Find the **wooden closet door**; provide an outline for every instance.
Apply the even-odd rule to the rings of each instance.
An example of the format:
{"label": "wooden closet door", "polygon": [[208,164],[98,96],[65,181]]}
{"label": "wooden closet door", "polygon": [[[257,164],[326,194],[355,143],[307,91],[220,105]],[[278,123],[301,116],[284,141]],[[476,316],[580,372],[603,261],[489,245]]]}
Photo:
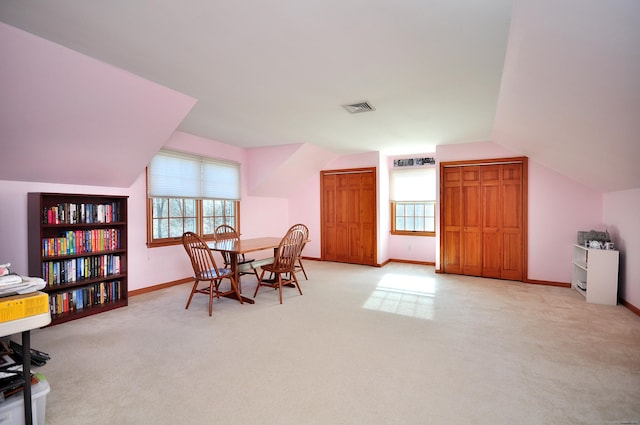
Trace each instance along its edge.
{"label": "wooden closet door", "polygon": [[348,249],[348,230],[347,226],[348,220],[348,211],[344,206],[348,205],[348,201],[347,180],[346,175],[338,174],[329,174],[322,177],[322,214],[323,218],[322,235],[322,239],[323,259],[330,261],[340,261],[348,256],[347,247]]}
{"label": "wooden closet door", "polygon": [[376,223],[376,174],[374,168],[369,171],[350,171],[350,170],[323,172],[321,177],[322,193],[322,234],[321,247],[323,260],[359,264],[376,265],[377,228]]}
{"label": "wooden closet door", "polygon": [[441,267],[444,272],[514,280],[522,280],[526,278],[526,181],[527,161],[523,158],[482,161],[490,164],[448,165],[443,164],[441,170]]}
{"label": "wooden closet door", "polygon": [[523,191],[524,183],[524,174],[525,168],[523,164],[504,164],[502,168],[502,210],[501,214],[502,220],[502,251],[501,278],[513,280],[521,280],[525,278],[524,273],[523,254],[524,244],[524,214],[525,196]]}
{"label": "wooden closet door", "polygon": [[443,242],[442,257],[442,266],[445,272],[458,274],[462,273],[462,205],[462,174],[461,167],[455,167],[451,168],[444,168],[441,177],[441,201],[442,238]]}
{"label": "wooden closet door", "polygon": [[503,253],[502,226],[502,218],[504,210],[502,192],[502,165],[496,165],[494,166],[482,166],[481,171],[482,201],[481,205],[482,215],[482,276],[497,278],[501,278],[502,258]]}
{"label": "wooden closet door", "polygon": [[462,239],[462,273],[466,275],[471,275],[480,276],[482,272],[482,203],[480,177],[480,167],[462,166]]}
{"label": "wooden closet door", "polygon": [[522,250],[523,246],[523,197],[522,186],[523,168],[521,163],[515,164],[504,164],[482,167],[483,207],[483,276],[513,280],[523,280]]}
{"label": "wooden closet door", "polygon": [[375,265],[375,251],[376,218],[375,174],[369,171],[368,173],[348,174],[349,186],[349,216],[348,220],[349,236],[349,255],[348,262],[358,264],[362,264]]}

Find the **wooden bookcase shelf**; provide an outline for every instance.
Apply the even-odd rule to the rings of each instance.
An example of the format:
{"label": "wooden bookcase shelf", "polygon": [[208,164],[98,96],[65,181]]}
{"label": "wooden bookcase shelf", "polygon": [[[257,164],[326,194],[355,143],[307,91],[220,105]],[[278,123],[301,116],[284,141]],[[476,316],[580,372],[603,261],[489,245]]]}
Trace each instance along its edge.
{"label": "wooden bookcase shelf", "polygon": [[85,317],[128,305],[127,246],[127,196],[50,193],[28,193],[28,241],[29,275],[42,277],[48,284],[43,291],[49,293],[51,325]]}

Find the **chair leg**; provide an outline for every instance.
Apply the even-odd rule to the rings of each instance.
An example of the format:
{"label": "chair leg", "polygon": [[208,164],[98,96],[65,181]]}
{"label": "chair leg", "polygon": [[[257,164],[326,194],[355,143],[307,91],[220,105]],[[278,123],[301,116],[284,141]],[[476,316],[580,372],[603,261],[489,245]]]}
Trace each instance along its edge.
{"label": "chair leg", "polygon": [[213,280],[210,281],[209,290],[209,314],[210,318],[212,316],[213,298],[214,291],[214,287],[216,287],[216,283],[220,283]]}
{"label": "chair leg", "polygon": [[301,260],[302,259],[298,258],[298,262],[299,266],[303,272],[306,281],[308,278],[305,270]]}
{"label": "chair leg", "polygon": [[280,304],[284,303],[283,302],[282,297],[282,277],[280,273],[277,273],[277,279],[278,283],[279,295]]}
{"label": "chair leg", "polygon": [[259,276],[256,268],[252,268],[253,271],[257,280],[258,280],[258,282],[260,281],[260,277]]}
{"label": "chair leg", "polygon": [[196,291],[197,286],[199,282],[199,280],[195,280],[194,284],[193,286],[189,297],[187,303],[185,307],[187,310],[193,297]]}
{"label": "chair leg", "polygon": [[[254,293],[254,298],[256,297],[258,292],[261,285],[262,279],[265,273],[265,269],[264,271],[263,269],[258,279],[258,281],[255,292]],[[256,275],[257,277],[257,273],[256,271]]]}
{"label": "chair leg", "polygon": [[296,286],[299,291],[300,295],[303,295],[302,291],[296,276],[295,272],[292,272],[291,275]]}

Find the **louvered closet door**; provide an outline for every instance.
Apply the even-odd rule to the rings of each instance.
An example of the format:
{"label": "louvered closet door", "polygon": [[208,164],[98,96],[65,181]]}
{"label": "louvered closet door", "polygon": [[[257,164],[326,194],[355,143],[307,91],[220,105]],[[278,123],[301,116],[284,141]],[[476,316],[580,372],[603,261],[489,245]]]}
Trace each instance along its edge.
{"label": "louvered closet door", "polygon": [[321,176],[322,194],[322,234],[321,247],[323,260],[359,264],[376,265],[376,216],[376,176],[375,169],[364,169],[362,170],[345,170],[323,171]]}

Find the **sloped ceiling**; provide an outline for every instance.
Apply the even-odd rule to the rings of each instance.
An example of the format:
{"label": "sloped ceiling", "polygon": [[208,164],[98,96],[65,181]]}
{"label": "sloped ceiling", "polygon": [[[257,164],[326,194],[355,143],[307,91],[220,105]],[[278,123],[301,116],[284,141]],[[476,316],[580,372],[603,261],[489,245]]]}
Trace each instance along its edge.
{"label": "sloped ceiling", "polygon": [[310,177],[313,176],[317,178],[319,170],[326,164],[337,156],[329,151],[322,149],[310,144],[292,144],[275,147],[249,149],[247,155],[247,165],[249,185],[248,190],[250,195],[286,198],[292,193],[302,190]]}
{"label": "sloped ceiling", "polygon": [[[635,160],[638,156],[638,82],[640,7],[638,0],[494,0],[486,3],[475,0],[323,0],[270,2],[197,0],[184,3],[167,0],[116,0],[107,2],[67,0],[3,0],[0,4],[0,20],[198,100],[178,128],[182,131],[236,146],[253,148],[291,144],[311,144],[340,154],[377,151],[393,154],[433,151],[435,145],[493,140],[603,192],[640,187]],[[339,105],[368,100],[377,110],[349,116]]]}
{"label": "sloped ceiling", "polygon": [[635,0],[591,1],[536,0],[517,2],[514,8],[508,47],[493,135],[493,141],[526,155],[593,188],[606,192],[640,187],[640,42],[640,2]]}
{"label": "sloped ceiling", "polygon": [[0,79],[2,86],[0,101],[0,135],[2,142],[0,157],[0,180],[32,181],[122,187],[129,187],[138,177],[151,158],[175,130],[194,104],[195,99],[22,31],[0,23]]}

